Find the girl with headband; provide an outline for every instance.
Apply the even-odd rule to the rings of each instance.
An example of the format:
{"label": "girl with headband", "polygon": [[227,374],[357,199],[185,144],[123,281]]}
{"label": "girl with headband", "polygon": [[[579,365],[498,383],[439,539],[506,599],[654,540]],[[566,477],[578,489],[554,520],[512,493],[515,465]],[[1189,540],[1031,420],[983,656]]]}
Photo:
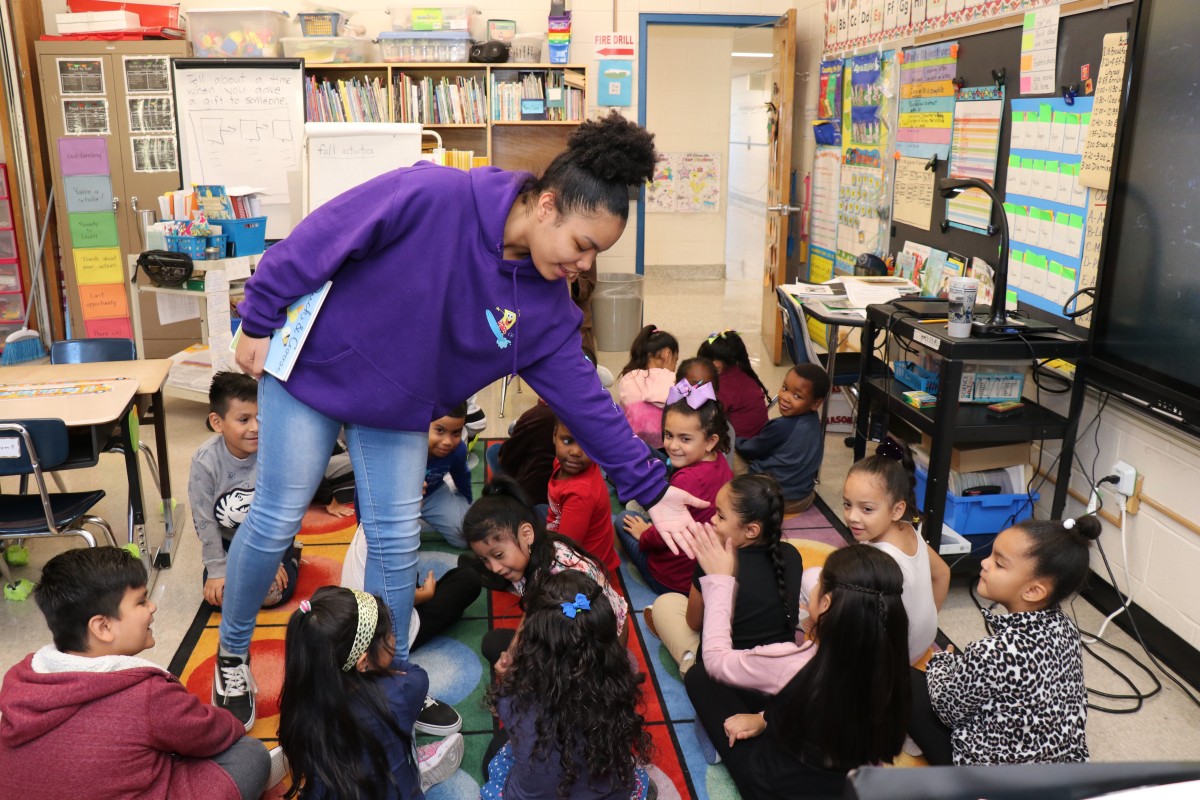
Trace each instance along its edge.
{"label": "girl with headband", "polygon": [[452,774],[462,761],[464,743],[460,733],[413,750],[413,728],[428,691],[429,678],[422,668],[406,662],[393,662],[395,643],[388,607],[373,594],[339,587],[323,586],[292,615],[287,625],[284,683],[280,701],[279,742],[290,764],[291,786],[287,798],[303,793],[305,800],[355,797],[364,800],[405,800],[413,798]]}

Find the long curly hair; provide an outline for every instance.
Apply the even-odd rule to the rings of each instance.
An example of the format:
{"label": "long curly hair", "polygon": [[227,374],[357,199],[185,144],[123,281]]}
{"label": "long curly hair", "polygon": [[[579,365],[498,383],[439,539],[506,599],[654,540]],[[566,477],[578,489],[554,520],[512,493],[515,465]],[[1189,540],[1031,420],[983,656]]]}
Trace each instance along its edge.
{"label": "long curly hair", "polygon": [[[619,643],[616,617],[598,584],[586,575],[573,569],[545,576],[532,596],[527,595],[525,618],[511,651],[512,663],[488,693],[488,702],[494,711],[500,698],[510,698],[514,712],[531,714],[536,738],[532,750],[535,757],[545,757],[558,748],[562,774],[557,795],[565,800],[571,796],[573,787],[580,779],[597,788],[633,787],[635,766],[649,762],[654,752],[644,718],[636,711],[642,694],[626,649]],[[562,605],[574,601],[579,593],[587,597],[591,610],[578,610],[574,618],[568,617]],[[586,775],[579,774],[579,760],[586,766]]]}
{"label": "long curly hair", "polygon": [[[371,666],[367,671],[342,670],[357,633],[358,605],[352,590],[327,585],[313,593],[309,612],[295,611],[287,623],[284,682],[280,700],[279,741],[290,762],[292,786],[285,797],[291,798],[307,792],[318,783],[332,796],[382,800],[396,789],[385,748],[354,713],[351,697],[404,741],[412,737],[400,729],[377,680],[390,674],[390,669]],[[389,608],[376,596],[378,619],[367,652],[369,665],[390,664],[394,653],[388,639],[392,629]]]}

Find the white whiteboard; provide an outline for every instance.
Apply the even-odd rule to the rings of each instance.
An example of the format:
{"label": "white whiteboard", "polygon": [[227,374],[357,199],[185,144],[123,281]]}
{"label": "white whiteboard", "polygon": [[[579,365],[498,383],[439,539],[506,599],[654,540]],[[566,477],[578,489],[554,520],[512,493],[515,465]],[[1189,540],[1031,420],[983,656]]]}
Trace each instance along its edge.
{"label": "white whiteboard", "polygon": [[421,156],[422,125],[414,123],[310,123],[305,124],[305,169],[304,208],[306,214],[347,190],[394,169],[415,164]]}
{"label": "white whiteboard", "polygon": [[277,239],[286,236],[294,226],[288,191],[288,173],[301,170],[305,107],[302,59],[176,59],[172,60],[183,186],[198,184],[249,185],[265,190],[260,196],[267,219],[267,238]]}

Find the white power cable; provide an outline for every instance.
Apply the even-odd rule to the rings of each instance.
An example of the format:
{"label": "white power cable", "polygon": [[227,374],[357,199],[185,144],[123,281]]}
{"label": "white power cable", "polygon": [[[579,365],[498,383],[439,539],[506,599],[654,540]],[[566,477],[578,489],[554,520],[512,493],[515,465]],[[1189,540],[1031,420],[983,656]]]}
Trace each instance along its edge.
{"label": "white power cable", "polygon": [[[1133,600],[1134,586],[1131,579],[1127,542],[1126,510],[1124,501],[1121,505],[1121,523],[1120,527],[1123,568],[1126,584],[1126,592],[1123,597],[1118,586],[1113,587],[1121,601],[1120,607],[1106,617],[1091,643],[1102,638],[1107,627],[1120,614],[1127,611]],[[1127,496],[1121,495],[1123,500],[1127,500]],[[1098,487],[1092,490],[1098,494]]]}

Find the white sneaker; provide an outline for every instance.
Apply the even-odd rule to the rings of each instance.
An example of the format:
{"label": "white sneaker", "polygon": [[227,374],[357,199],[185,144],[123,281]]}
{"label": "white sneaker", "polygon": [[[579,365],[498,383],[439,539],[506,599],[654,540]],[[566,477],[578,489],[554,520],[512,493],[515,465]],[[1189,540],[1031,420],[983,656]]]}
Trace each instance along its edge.
{"label": "white sneaker", "polygon": [[289,765],[287,759],[279,745],[269,750],[270,762],[270,771],[266,789],[274,788],[285,778],[289,771]]}
{"label": "white sneaker", "polygon": [[426,792],[433,786],[449,778],[461,765],[465,749],[465,743],[461,733],[455,733],[439,741],[418,747],[417,753],[421,792]]}

